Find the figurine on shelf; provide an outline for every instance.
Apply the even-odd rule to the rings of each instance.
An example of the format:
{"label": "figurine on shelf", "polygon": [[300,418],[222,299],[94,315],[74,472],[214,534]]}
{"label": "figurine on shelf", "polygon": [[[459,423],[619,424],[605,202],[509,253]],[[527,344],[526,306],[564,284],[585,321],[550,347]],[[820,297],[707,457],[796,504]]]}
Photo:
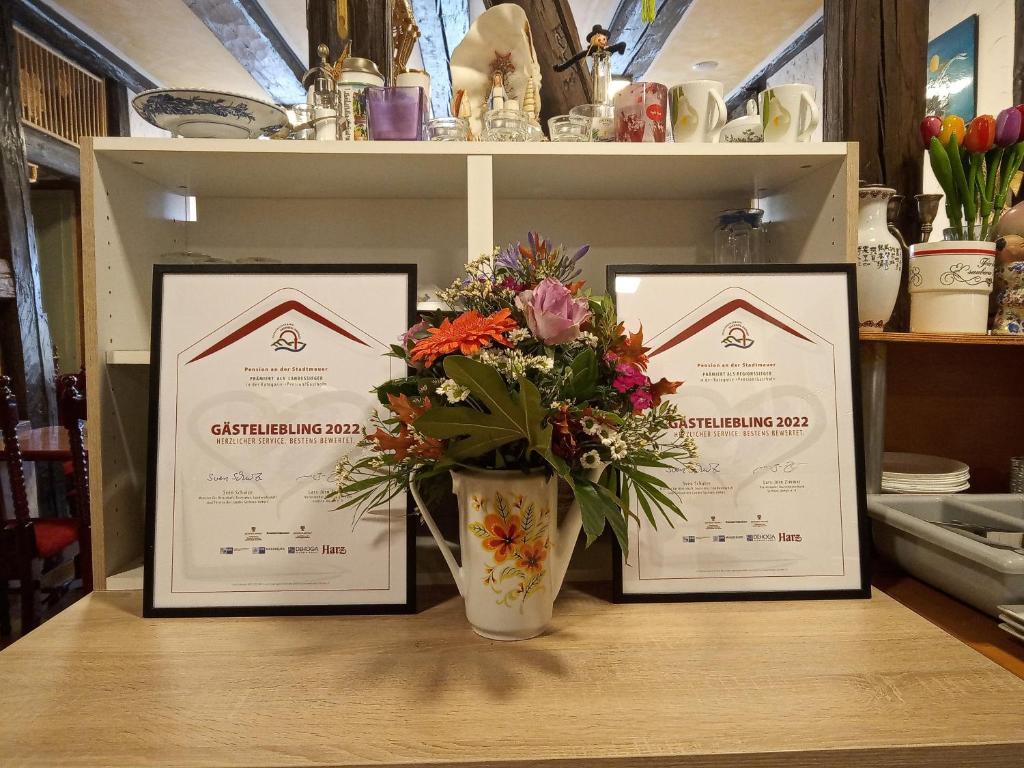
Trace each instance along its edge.
{"label": "figurine on shelf", "polygon": [[488,110],[505,109],[506,95],[503,77],[500,73],[496,72],[492,78],[492,86],[488,100]]}
{"label": "figurine on shelf", "polygon": [[554,67],[556,72],[563,72],[587,57],[592,57],[592,76],[594,92],[594,102],[600,104],[611,103],[610,87],[611,83],[611,68],[610,59],[612,54],[623,54],[626,49],[626,42],[621,42],[609,45],[610,32],[599,25],[594,26],[586,38],[588,44],[587,48],[579,52],[568,60]]}

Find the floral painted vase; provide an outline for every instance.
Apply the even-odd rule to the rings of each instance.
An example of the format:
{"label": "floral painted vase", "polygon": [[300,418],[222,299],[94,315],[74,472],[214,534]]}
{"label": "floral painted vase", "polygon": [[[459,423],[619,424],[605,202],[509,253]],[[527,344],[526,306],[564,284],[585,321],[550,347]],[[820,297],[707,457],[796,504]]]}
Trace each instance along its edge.
{"label": "floral painted vase", "polygon": [[[577,503],[571,503],[559,525],[558,520],[558,479],[541,471],[526,473],[516,470],[452,470],[453,489],[458,500],[461,564],[455,558],[414,485],[412,491],[425,521],[438,544],[465,601],[467,618],[474,631],[483,637],[496,640],[523,640],[542,634],[551,619],[554,601],[560,589],[582,525],[582,517]],[[595,480],[603,468],[594,469]]]}
{"label": "floral painted vase", "polygon": [[993,334],[1024,334],[1024,260],[996,265],[996,277],[997,311],[993,325]]}
{"label": "floral painted vase", "polygon": [[888,202],[896,191],[890,188],[873,186],[859,188],[859,201],[857,276],[858,311],[861,331],[881,332],[892,313],[898,296],[903,266],[903,251],[896,237],[889,231],[887,217]]}

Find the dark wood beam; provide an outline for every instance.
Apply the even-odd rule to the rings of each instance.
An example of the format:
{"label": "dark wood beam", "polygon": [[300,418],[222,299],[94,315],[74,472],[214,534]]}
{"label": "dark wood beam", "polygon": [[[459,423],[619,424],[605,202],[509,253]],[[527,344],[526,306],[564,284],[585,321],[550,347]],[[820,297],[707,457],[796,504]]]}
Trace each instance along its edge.
{"label": "dark wood beam", "polygon": [[694,0],[659,0],[655,20],[648,24],[641,20],[641,0],[621,0],[609,28],[611,43],[626,42],[625,55],[612,57],[612,66],[615,73],[638,79],[642,78],[687,10]]}
{"label": "dark wood beam", "polygon": [[391,82],[391,64],[388,59],[388,38],[391,33],[390,19],[386,19],[386,0],[349,0],[350,15],[349,20],[351,31],[352,55],[369,59],[375,63],[384,75],[387,82]]}
{"label": "dark wood beam", "polygon": [[2,4],[9,6],[15,23],[20,27],[78,65],[97,76],[110,78],[137,93],[155,87],[155,83],[98,41],[78,28],[67,19],[39,0],[2,0]]}
{"label": "dark wood beam", "polygon": [[768,78],[775,74],[824,35],[824,16],[820,13],[816,18],[787,44],[780,48],[771,59],[749,75],[744,81],[733,90],[726,102],[730,114],[738,108],[742,108],[747,99],[765,89]]}
{"label": "dark wood beam", "polygon": [[0,301],[0,349],[4,371],[12,376],[22,412],[35,426],[48,425],[56,415],[53,351],[49,330],[42,306],[38,258],[26,170],[26,153],[22,132],[17,60],[11,5],[0,1],[0,199],[0,257],[8,262],[14,285],[15,299]]}
{"label": "dark wood beam", "polygon": [[468,0],[412,0],[414,14],[420,30],[420,48],[425,68],[431,79],[431,99],[434,116],[443,116],[449,114],[451,100],[453,95],[450,68],[451,53],[467,33],[469,24]]}
{"label": "dark wood beam", "polygon": [[579,36],[569,0],[485,0],[485,5],[489,8],[504,2],[513,2],[523,8],[529,21],[542,77],[541,88],[541,125],[546,127],[550,117],[568,113],[573,106],[593,102],[589,61],[585,59],[562,73],[554,72],[554,66],[572,57],[580,48]]}
{"label": "dark wood beam", "polygon": [[317,49],[321,43],[329,47],[329,60],[334,63],[351,37],[350,27],[340,31],[339,2],[346,14],[343,18],[347,19],[347,0],[307,0],[306,5],[308,44],[308,68],[318,67],[319,61]]}
{"label": "dark wood beam", "polygon": [[186,4],[253,78],[267,91],[275,102],[289,104],[305,101],[305,93],[300,81],[305,71],[301,61],[284,39],[256,0],[183,0]]}
{"label": "dark wood beam", "polygon": [[107,135],[112,136],[130,136],[130,121],[128,93],[126,87],[107,77],[104,86],[106,101],[107,125]]}
{"label": "dark wood beam", "polygon": [[54,137],[29,125],[23,124],[22,128],[28,162],[50,169],[68,178],[80,179],[80,153],[77,147]]}
{"label": "dark wood beam", "polygon": [[[929,14],[929,0],[824,0],[824,95],[823,99],[824,137],[826,141],[855,141],[859,143],[859,177],[869,183],[883,183],[894,188],[908,201],[921,192],[924,154],[920,147],[917,127],[925,111],[925,88],[928,36],[926,20]],[[904,204],[896,223],[907,242],[917,242],[919,225],[914,204]],[[905,283],[893,319],[895,329],[902,330],[907,316]]]}

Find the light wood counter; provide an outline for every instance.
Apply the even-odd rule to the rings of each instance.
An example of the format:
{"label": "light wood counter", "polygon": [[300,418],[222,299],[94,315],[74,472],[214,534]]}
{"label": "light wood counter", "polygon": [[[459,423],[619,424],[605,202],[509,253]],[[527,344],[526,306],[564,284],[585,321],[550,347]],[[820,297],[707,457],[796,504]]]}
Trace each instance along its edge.
{"label": "light wood counter", "polygon": [[141,620],[139,593],[94,593],[0,654],[0,761],[3,765],[296,766],[456,765],[489,768],[520,766],[558,768],[699,766],[703,768],[818,768],[836,766],[1015,766],[1024,761],[1024,683],[879,591],[871,601],[614,605],[575,590],[558,601],[553,633],[526,643],[502,644],[476,638],[466,626],[459,599],[447,598],[414,616]]}

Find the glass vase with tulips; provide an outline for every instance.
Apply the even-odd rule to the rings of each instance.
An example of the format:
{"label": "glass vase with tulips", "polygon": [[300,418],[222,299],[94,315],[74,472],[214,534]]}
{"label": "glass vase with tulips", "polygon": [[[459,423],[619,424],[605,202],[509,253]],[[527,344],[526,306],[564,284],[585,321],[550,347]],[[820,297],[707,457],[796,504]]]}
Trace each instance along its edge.
{"label": "glass vase with tulips", "polygon": [[991,115],[979,115],[966,124],[962,118],[952,113],[941,118],[933,115],[925,117],[919,126],[922,143],[929,154],[931,167],[945,194],[945,208],[955,240],[987,240],[992,237],[1005,203],[1011,180],[1024,161],[1024,104],[1002,110],[996,118]]}

